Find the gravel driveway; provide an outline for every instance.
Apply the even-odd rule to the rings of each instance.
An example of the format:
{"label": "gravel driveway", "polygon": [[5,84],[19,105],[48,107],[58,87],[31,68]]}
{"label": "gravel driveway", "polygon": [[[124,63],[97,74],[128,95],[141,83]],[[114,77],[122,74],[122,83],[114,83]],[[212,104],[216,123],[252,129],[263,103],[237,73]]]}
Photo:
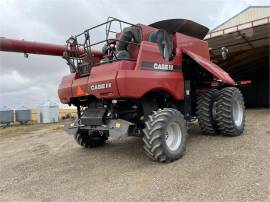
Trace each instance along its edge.
{"label": "gravel driveway", "polygon": [[196,125],[191,129],[188,141],[186,154],[182,159],[170,164],[162,164],[149,161],[143,154],[142,139],[131,137],[119,140],[111,140],[103,147],[92,149],[82,149],[75,142],[71,136],[66,135],[60,124],[22,126],[0,129],[0,201],[110,201],[249,201],[270,201],[270,111],[266,109],[247,110],[247,121],[244,135],[233,138],[218,136],[206,136],[201,134]]}

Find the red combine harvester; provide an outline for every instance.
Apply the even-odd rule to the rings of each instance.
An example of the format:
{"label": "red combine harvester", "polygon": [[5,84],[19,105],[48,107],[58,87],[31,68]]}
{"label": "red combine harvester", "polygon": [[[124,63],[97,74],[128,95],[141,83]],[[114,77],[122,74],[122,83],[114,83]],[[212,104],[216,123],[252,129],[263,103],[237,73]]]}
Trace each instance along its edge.
{"label": "red combine harvester", "polygon": [[[153,160],[161,162],[171,162],[180,158],[185,152],[187,136],[187,129],[192,121],[197,118],[199,125],[203,132],[211,135],[222,134],[228,136],[237,136],[243,133],[245,121],[245,109],[242,95],[235,81],[222,69],[210,61],[209,51],[207,42],[202,40],[209,29],[192,21],[177,19],[160,21],[147,26],[142,24],[132,24],[110,17],[106,22],[86,30],[80,34],[69,38],[65,46],[15,40],[0,38],[0,51],[6,51],[39,54],[62,56],[68,63],[71,73],[63,77],[58,90],[59,97],[62,103],[77,106],[78,119],[71,125],[65,127],[66,131],[73,135],[78,144],[87,148],[103,145],[109,136],[116,137],[131,135],[143,138],[145,154]],[[102,27],[105,27],[105,36],[102,41],[94,42],[91,33]],[[94,46],[99,47],[102,51],[93,50]],[[97,37],[101,37],[100,32]]]}

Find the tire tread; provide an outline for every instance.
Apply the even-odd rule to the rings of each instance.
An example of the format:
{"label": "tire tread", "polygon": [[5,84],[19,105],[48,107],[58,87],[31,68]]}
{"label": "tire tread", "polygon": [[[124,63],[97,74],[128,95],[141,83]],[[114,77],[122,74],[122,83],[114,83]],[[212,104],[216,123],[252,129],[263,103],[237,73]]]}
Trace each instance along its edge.
{"label": "tire tread", "polygon": [[218,130],[215,122],[212,117],[212,108],[213,98],[214,100],[218,93],[218,90],[214,89],[212,89],[204,92],[204,94],[200,96],[199,97],[197,101],[196,112],[198,119],[199,126],[203,133],[211,135],[217,135],[219,131]]}
{"label": "tire tread", "polygon": [[[178,116],[184,120],[183,116],[178,110],[171,108],[164,108],[153,112],[153,114],[149,116],[149,118],[146,122],[146,126],[143,130],[144,135],[143,139],[144,145],[144,150],[146,155],[152,160],[162,162],[171,162],[175,160],[177,159],[172,159],[167,156],[166,155],[163,149],[163,145],[161,139],[163,134],[162,134],[161,130],[165,127],[166,121],[169,117],[174,116]],[[178,160],[183,154],[177,158]]]}
{"label": "tire tread", "polygon": [[243,118],[244,124],[243,122],[243,127],[239,130],[235,125],[233,121],[232,114],[232,109],[231,111],[233,97],[235,93],[240,95],[241,99],[241,101],[243,104],[243,111],[245,111],[245,108],[243,98],[241,91],[237,88],[233,87],[227,87],[223,89],[222,89],[220,93],[217,98],[217,124],[220,131],[223,135],[228,136],[237,136],[243,133],[245,122],[245,114],[244,112]]}

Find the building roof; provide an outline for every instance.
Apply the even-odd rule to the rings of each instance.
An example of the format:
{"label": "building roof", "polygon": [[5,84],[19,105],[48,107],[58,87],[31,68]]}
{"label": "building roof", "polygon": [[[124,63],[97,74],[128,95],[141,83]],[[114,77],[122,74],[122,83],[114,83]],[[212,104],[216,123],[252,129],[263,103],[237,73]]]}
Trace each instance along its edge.
{"label": "building roof", "polygon": [[[257,19],[266,17],[270,15],[270,6],[249,6],[237,14],[233,16],[224,22],[213,29],[212,28],[211,32],[216,31],[220,29],[222,29],[238,24],[244,23],[250,21]],[[256,11],[254,12],[258,11],[256,16],[253,14],[248,17],[250,18],[249,20],[247,16],[245,19],[239,19],[239,15],[240,16],[242,15],[246,15],[243,13],[246,13],[251,10]],[[233,21],[236,21],[236,18],[238,18],[238,22],[235,22],[235,24],[234,23]],[[266,12],[262,12],[263,9]]]}

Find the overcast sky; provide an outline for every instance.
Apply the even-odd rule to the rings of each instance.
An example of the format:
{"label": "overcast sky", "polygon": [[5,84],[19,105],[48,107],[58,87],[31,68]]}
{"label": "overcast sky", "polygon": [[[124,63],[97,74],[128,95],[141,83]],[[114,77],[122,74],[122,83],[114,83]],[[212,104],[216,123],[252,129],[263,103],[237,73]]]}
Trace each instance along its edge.
{"label": "overcast sky", "polygon": [[[237,13],[251,5],[269,5],[269,1],[251,0],[152,0],[148,1],[134,0],[121,0],[117,1],[107,0],[36,0],[0,0],[0,37],[12,38],[54,43],[60,44],[64,44],[68,37],[81,32],[87,28],[106,21],[108,16],[112,16],[133,23],[149,24],[161,20],[173,18],[181,18],[193,20],[212,29]],[[58,101],[57,88],[62,76],[69,73],[69,69],[64,60],[60,57],[31,55],[28,59],[24,58],[23,54],[0,52],[0,106],[17,107],[22,105],[31,107],[45,102],[48,100]]]}

